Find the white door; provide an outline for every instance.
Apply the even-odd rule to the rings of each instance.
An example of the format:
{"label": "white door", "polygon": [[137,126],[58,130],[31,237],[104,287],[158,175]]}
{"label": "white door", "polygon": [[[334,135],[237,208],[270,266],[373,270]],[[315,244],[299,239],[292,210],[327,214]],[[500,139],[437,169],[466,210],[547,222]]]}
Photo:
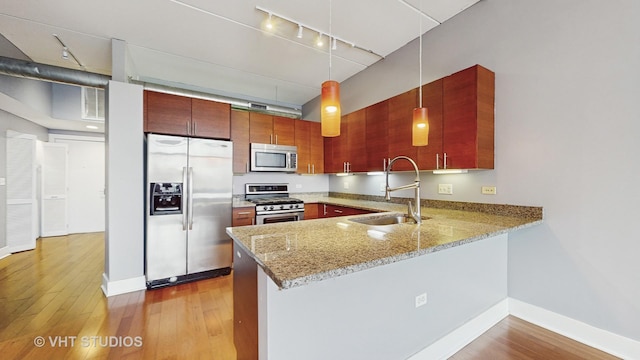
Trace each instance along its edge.
{"label": "white door", "polygon": [[42,169],[41,208],[41,237],[68,235],[68,227],[67,194],[68,184],[67,177],[68,165],[68,152],[66,144],[43,143]]}
{"label": "white door", "polygon": [[36,220],[37,216],[36,199],[36,136],[23,134],[8,130],[7,135],[6,150],[6,185],[7,213],[6,236],[8,252],[15,252],[34,249],[36,242]]}
{"label": "white door", "polygon": [[68,230],[69,234],[105,231],[105,148],[104,137],[92,137],[52,134],[48,140],[57,144],[66,144],[68,148],[68,188],[67,192]]}

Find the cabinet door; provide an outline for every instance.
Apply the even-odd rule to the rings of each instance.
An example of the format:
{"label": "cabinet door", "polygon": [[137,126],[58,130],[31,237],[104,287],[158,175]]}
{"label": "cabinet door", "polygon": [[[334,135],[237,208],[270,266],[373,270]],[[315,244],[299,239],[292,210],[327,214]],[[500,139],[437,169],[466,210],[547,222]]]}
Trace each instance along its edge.
{"label": "cabinet door", "polygon": [[447,155],[447,168],[458,169],[468,169],[479,168],[492,169],[494,165],[494,107],[495,73],[477,65],[444,78],[443,89],[443,109],[444,113],[443,150]]}
{"label": "cabinet door", "polygon": [[[418,89],[416,88],[404,93],[400,94],[389,99],[388,133],[389,141],[389,157],[393,158],[400,155],[409,157],[415,161],[417,158],[417,147],[412,146],[412,123],[413,109],[417,107],[417,99]],[[408,161],[402,160],[398,160],[393,166],[393,171],[409,170],[413,170],[413,166]]]}
{"label": "cabinet door", "polygon": [[362,109],[348,114],[345,118],[348,131],[348,142],[347,153],[345,157],[349,165],[348,171],[353,172],[363,172],[367,171],[366,140],[366,109]]}
{"label": "cabinet door", "polygon": [[233,172],[236,174],[240,174],[247,173],[249,168],[250,147],[249,138],[249,119],[250,115],[249,111],[233,110],[231,112],[231,139],[233,143]]}
{"label": "cabinet door", "polygon": [[188,136],[191,125],[190,123],[191,117],[191,99],[186,97],[156,92],[147,91],[146,100],[147,118],[145,132],[149,132],[163,134]]}
{"label": "cabinet door", "polygon": [[304,174],[311,173],[311,162],[309,140],[310,130],[310,126],[311,122],[302,120],[297,120],[299,121],[295,121],[295,144],[297,148],[298,162],[298,166],[297,173]]}
{"label": "cabinet door", "polygon": [[251,207],[243,207],[241,208],[234,208],[233,211],[232,226],[238,226],[255,225],[255,208]]}
{"label": "cabinet door", "polygon": [[260,113],[250,112],[250,127],[249,131],[251,143],[260,143],[269,144],[273,143],[273,116],[265,114]]}
{"label": "cabinet door", "polygon": [[386,100],[370,106],[366,108],[366,145],[367,171],[380,171],[384,170],[387,159],[389,157],[388,148],[388,101]]}
{"label": "cabinet door", "polygon": [[305,204],[304,207],[304,219],[307,220],[315,219],[319,218],[319,204],[315,203],[310,203],[312,204]]}
{"label": "cabinet door", "polygon": [[324,173],[324,143],[323,138],[321,134],[321,124],[318,122],[309,122],[309,147],[311,168],[313,174],[320,174]]}
{"label": "cabinet door", "polygon": [[278,116],[273,116],[273,131],[272,129],[273,137],[273,143],[280,145],[288,145],[292,146],[295,145],[295,120],[291,118],[282,117]]}
{"label": "cabinet door", "polygon": [[418,165],[420,170],[433,170],[443,166],[443,150],[442,146],[443,128],[443,79],[440,79],[423,86],[422,94],[423,98],[423,106],[428,108],[429,130],[428,145],[418,147]]}
{"label": "cabinet door", "polygon": [[341,117],[341,132],[340,136],[334,137],[328,137],[324,138],[325,156],[325,173],[341,173],[346,171],[345,163],[347,162],[348,152],[348,128],[346,119],[346,115]]}
{"label": "cabinet door", "polygon": [[213,101],[198,99],[193,98],[191,104],[191,117],[192,135],[206,138],[225,139],[230,139],[230,113],[231,109],[230,104],[221,103]]}

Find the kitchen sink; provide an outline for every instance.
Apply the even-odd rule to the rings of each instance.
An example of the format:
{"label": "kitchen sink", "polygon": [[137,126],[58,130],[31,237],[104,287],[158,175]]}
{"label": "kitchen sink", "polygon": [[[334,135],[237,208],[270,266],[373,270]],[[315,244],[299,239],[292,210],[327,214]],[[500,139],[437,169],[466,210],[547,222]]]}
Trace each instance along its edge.
{"label": "kitchen sink", "polygon": [[[403,223],[411,224],[415,224],[415,220],[406,214],[390,214],[375,216],[363,217],[348,219],[351,221],[367,225],[379,226],[386,225],[405,224]],[[422,220],[426,220],[426,217],[422,217]]]}

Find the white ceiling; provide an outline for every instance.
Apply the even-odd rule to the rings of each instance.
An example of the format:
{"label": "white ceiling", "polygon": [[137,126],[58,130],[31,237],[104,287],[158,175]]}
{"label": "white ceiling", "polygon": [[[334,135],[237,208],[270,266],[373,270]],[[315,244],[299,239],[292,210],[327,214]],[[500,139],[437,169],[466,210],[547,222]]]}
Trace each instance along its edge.
{"label": "white ceiling", "polygon": [[[261,28],[267,15],[256,6],[328,34],[330,26],[332,36],[354,43],[357,47],[339,42],[336,50],[331,51],[331,80],[343,81],[378,61],[417,37],[421,27],[425,33],[480,0],[338,0],[331,3],[331,25],[328,0],[307,1],[297,0],[119,0],[103,1],[69,0],[46,1],[36,0],[2,0],[0,11],[0,33],[34,62],[111,75],[111,39],[126,40],[132,66],[132,77],[142,81],[182,87],[250,100],[299,108],[305,103],[319,95],[321,83],[329,78],[329,50],[325,37],[325,47],[321,49],[314,45],[315,33],[305,29],[303,39],[296,38],[298,26],[281,19],[274,35]],[[51,34],[58,34],[85,68],[61,57],[62,47]],[[416,9],[420,9],[429,16],[419,16]]]}

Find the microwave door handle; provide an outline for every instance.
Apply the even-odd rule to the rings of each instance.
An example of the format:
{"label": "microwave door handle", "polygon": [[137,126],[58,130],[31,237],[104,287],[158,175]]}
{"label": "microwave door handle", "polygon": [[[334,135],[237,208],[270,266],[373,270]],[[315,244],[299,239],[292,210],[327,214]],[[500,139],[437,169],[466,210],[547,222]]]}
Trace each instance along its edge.
{"label": "microwave door handle", "polygon": [[181,201],[182,215],[182,225],[183,231],[187,231],[187,216],[186,201],[187,197],[185,195],[184,188],[187,184],[187,168],[183,166],[182,183],[182,191]]}
{"label": "microwave door handle", "polygon": [[193,226],[193,168],[189,166],[189,172],[188,176],[189,180],[188,193],[188,214],[189,218],[188,225],[189,230],[192,230]]}

